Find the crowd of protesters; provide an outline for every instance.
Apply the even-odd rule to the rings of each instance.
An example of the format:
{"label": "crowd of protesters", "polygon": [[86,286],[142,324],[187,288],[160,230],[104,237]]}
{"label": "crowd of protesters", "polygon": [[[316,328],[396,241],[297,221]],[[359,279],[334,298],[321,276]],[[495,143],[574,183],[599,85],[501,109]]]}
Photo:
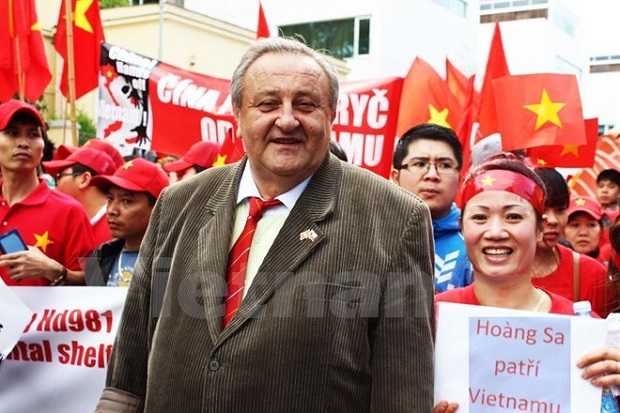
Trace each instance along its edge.
{"label": "crowd of protesters", "polygon": [[[396,146],[390,181],[418,197],[403,197],[402,206],[416,207],[425,203],[419,224],[432,225],[435,249],[434,288],[438,300],[573,315],[572,302],[590,300],[596,316],[603,317],[619,309],[620,228],[619,213],[620,171],[608,169],[598,175],[595,199],[572,194],[563,176],[552,168],[536,168],[534,163],[516,154],[476,155],[476,165],[468,177],[462,176],[462,147],[451,129],[423,123],[406,132]],[[28,248],[0,256],[0,277],[9,286],[60,286],[65,285],[130,286],[152,215],[159,226],[171,226],[160,217],[166,212],[157,199],[167,193],[179,200],[173,212],[177,220],[189,213],[184,203],[202,205],[187,188],[200,195],[199,179],[191,178],[212,168],[220,147],[207,141],[194,144],[180,159],[162,155],[157,163],[138,157],[122,157],[114,146],[97,138],[78,148],[62,145],[52,153],[52,159],[44,159],[45,147],[50,145],[45,134],[45,124],[39,112],[29,104],[14,100],[0,104],[0,171],[2,175],[0,199],[1,233],[16,228]],[[340,173],[347,156],[335,142],[320,146],[336,155],[331,157],[308,150],[310,174],[304,169],[287,191],[302,185],[295,196],[301,200],[312,175],[326,178],[322,183],[331,189],[331,174]],[[579,364],[596,385],[620,384],[620,364],[609,365],[605,361],[620,363],[620,353],[614,349],[586,355]],[[347,168],[343,176],[355,182],[362,182],[399,202],[404,192]],[[260,162],[268,164],[274,159],[263,158],[257,143],[245,135],[250,159],[259,166],[247,175],[265,173]],[[202,176],[215,181],[214,194],[226,185],[228,179],[210,171]],[[346,244],[329,256],[337,266],[348,260],[338,254],[352,251]],[[301,61],[313,75],[327,69],[317,61]],[[338,189],[352,199],[359,199],[365,188]],[[239,96],[235,114],[250,123],[248,116]],[[297,127],[292,118],[274,120],[278,128]],[[320,235],[312,228],[298,235],[313,242]],[[445,401],[436,406],[436,411],[454,411],[456,406]],[[281,183],[271,176],[263,182],[269,190]],[[282,51],[269,51],[264,53],[279,63]],[[327,128],[330,124],[328,113],[324,119],[312,119]],[[363,210],[360,203],[351,202],[350,212]],[[486,179],[496,182],[499,188],[489,190]],[[377,245],[377,260],[388,253]],[[155,233],[146,238],[156,247]],[[422,266],[432,258],[418,257]],[[284,198],[276,208],[288,207]],[[602,372],[610,373],[606,380],[599,379]],[[186,231],[196,236],[198,229],[191,228]],[[352,234],[339,231],[344,240]],[[416,242],[426,243],[422,233]],[[502,266],[509,260],[515,267]],[[388,217],[373,210],[374,216]],[[333,92],[325,82],[325,91]],[[164,246],[174,245],[163,239]],[[247,133],[248,123],[241,130]]]}

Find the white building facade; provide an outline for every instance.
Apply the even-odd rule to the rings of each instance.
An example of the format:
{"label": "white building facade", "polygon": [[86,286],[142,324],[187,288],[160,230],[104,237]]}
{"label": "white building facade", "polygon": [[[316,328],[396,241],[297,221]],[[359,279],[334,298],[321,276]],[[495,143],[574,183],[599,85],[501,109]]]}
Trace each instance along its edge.
{"label": "white building facade", "polygon": [[[347,26],[352,28],[348,38],[354,41],[349,47],[353,52],[352,56],[343,56],[351,71],[346,79],[355,80],[391,76],[404,76],[416,56],[422,57],[443,75],[446,56],[466,74],[474,73],[477,67],[476,57],[478,16],[478,0],[313,0],[261,0],[272,34],[277,33],[279,27],[297,25],[302,28],[312,23],[316,25],[308,30],[315,33],[321,29],[321,23],[332,22],[344,31]],[[184,0],[184,7],[250,29],[256,30],[258,11],[258,0],[236,0],[232,2],[206,2],[199,0]],[[333,51],[339,49],[337,45],[347,35],[342,32],[332,33],[331,44],[326,48]]]}
{"label": "white building facade", "polygon": [[[619,4],[618,0],[360,0],[261,0],[272,34],[276,33],[279,28],[287,34],[303,32],[308,37],[347,62],[350,72],[347,79],[354,80],[390,76],[404,76],[415,57],[419,56],[428,62],[443,76],[446,57],[466,75],[478,73],[478,86],[484,73],[495,19],[500,20],[507,61],[512,74],[545,73],[574,73],[579,80],[585,117],[599,117],[602,131],[620,123],[620,109],[616,103],[616,95],[620,89],[620,43],[603,30],[599,32],[590,28],[599,26],[607,10]],[[232,2],[205,2],[201,0],[183,0],[183,7],[253,30],[257,28],[258,0],[236,0]],[[335,45],[347,36],[346,45]]]}

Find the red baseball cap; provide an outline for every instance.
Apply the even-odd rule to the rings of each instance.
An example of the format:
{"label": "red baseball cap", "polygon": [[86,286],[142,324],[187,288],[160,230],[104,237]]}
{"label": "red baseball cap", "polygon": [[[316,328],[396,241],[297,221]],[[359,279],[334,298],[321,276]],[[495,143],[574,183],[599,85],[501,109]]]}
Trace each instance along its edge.
{"label": "red baseball cap", "polygon": [[597,221],[601,219],[603,214],[599,203],[594,199],[590,197],[573,197],[570,201],[567,213],[569,217],[574,213],[580,212],[584,212],[588,214],[593,217]]}
{"label": "red baseball cap", "polygon": [[[99,150],[105,152],[113,161],[116,169],[121,167],[125,162],[122,156],[118,150],[111,144],[101,139],[95,138],[96,139],[91,139],[81,146],[81,148],[86,147]],[[65,159],[71,154],[80,148],[72,146],[64,145],[60,145],[57,150],[57,155],[59,159]]]}
{"label": "red baseball cap", "polygon": [[33,106],[25,102],[18,100],[14,100],[14,99],[0,105],[0,130],[4,130],[8,125],[10,121],[16,113],[25,113],[29,115],[35,119],[39,126],[46,128],[45,123],[38,110]]}
{"label": "red baseball cap", "polygon": [[104,152],[90,148],[80,148],[69,155],[66,159],[47,161],[42,163],[48,173],[53,176],[62,170],[76,164],[81,164],[93,170],[98,174],[102,175],[111,174],[116,170],[113,160]]}
{"label": "red baseball cap", "polygon": [[199,166],[206,169],[211,168],[216,160],[220,149],[219,145],[215,143],[206,141],[203,141],[193,144],[183,157],[182,159],[175,161],[166,163],[162,166],[166,172],[178,172],[186,170],[195,165]]}
{"label": "red baseball cap", "polygon": [[139,157],[127,162],[121,167],[116,170],[113,175],[104,175],[96,176],[91,180],[92,184],[106,191],[112,185],[131,191],[138,192],[148,192],[156,198],[160,195],[161,191],[169,184],[169,180],[165,172],[155,164]]}

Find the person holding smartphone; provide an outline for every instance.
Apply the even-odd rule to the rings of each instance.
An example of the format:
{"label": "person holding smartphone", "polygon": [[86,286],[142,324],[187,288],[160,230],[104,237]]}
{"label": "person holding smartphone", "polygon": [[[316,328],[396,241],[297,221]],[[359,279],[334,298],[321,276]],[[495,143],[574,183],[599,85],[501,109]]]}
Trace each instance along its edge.
{"label": "person holding smartphone", "polygon": [[0,105],[0,170],[2,177],[0,181],[0,234],[16,228],[28,249],[0,255],[0,275],[6,284],[12,286],[41,286],[71,284],[79,285],[84,284],[84,273],[81,269],[79,259],[88,255],[95,245],[91,226],[84,208],[77,201],[66,195],[50,189],[45,181],[37,176],[37,169],[42,160],[45,141],[43,133],[45,123],[35,107],[22,101],[12,100]]}

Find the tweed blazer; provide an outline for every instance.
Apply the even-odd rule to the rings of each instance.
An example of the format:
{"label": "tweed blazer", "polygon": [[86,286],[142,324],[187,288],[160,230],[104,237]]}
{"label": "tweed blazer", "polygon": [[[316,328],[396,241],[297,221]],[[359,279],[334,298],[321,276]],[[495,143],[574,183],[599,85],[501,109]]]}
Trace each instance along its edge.
{"label": "tweed blazer", "polygon": [[422,201],[388,181],[328,154],[293,208],[267,254],[234,319],[222,329],[223,298],[226,294],[225,278],[238,186],[245,162],[210,169],[164,190],[155,206],[129,291],[108,371],[107,382],[96,412],[267,412],[271,413],[338,412],[431,412],[433,404],[433,242],[429,210]]}

